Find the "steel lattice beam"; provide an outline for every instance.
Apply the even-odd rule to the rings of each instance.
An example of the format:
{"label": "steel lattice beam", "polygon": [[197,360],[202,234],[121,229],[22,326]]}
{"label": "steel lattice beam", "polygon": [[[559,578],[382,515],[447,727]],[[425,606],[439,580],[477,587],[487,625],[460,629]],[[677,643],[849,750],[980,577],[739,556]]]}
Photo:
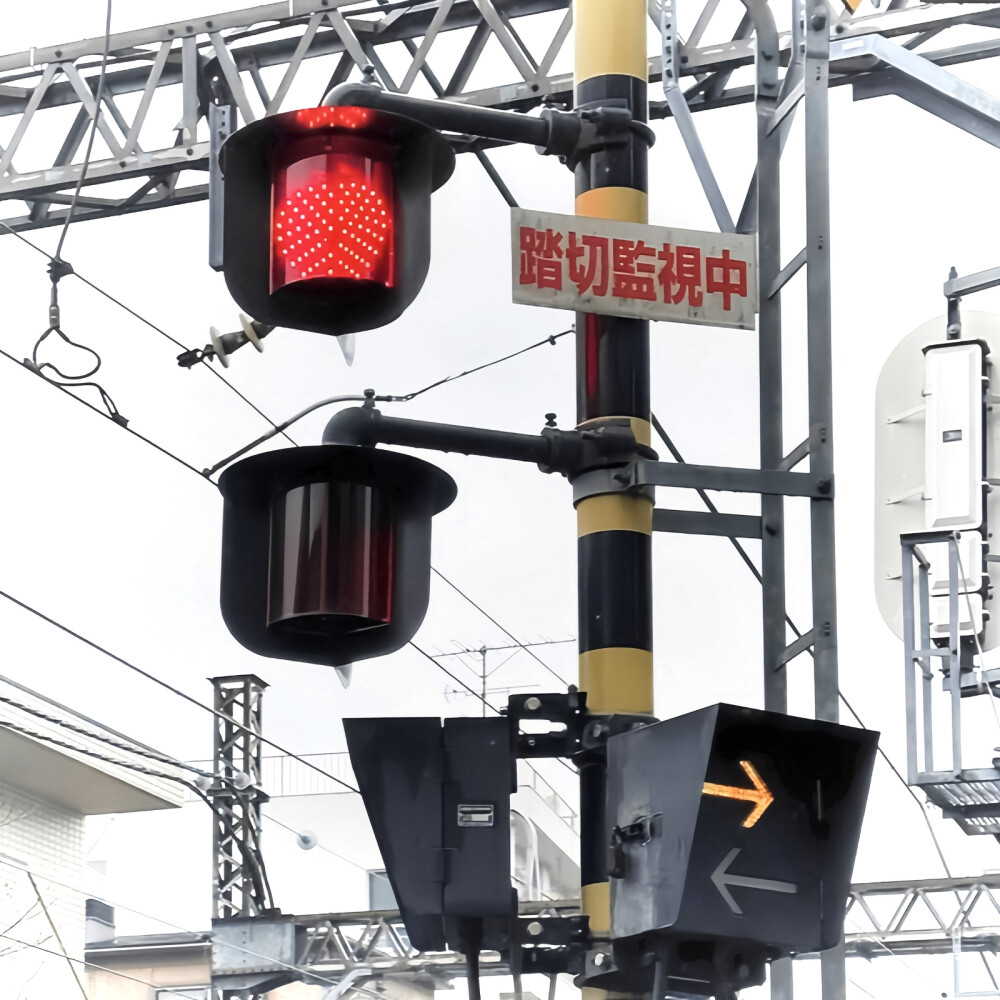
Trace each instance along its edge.
{"label": "steel lattice beam", "polygon": [[[295,0],[114,34],[99,122],[100,139],[76,218],[102,218],[207,198],[204,175],[208,168],[207,108],[214,99],[234,106],[241,122],[320,100],[322,88],[295,96],[295,83],[305,62],[321,59],[323,81],[336,84],[370,64],[385,87],[408,93],[421,78],[436,95],[484,106],[529,110],[544,100],[571,103],[571,78],[552,71],[572,27],[569,0],[427,0],[407,4],[350,0]],[[11,228],[28,230],[60,223],[80,174],[80,151],[94,105],[103,41],[102,37],[0,56],[0,117],[17,119],[0,144],[0,200],[26,205],[27,213],[7,215]],[[892,3],[885,11],[853,20],[831,17],[831,85],[857,84],[859,97],[902,91],[908,85],[873,39],[899,39],[922,71],[1000,55],[1000,8],[968,10],[943,6],[898,7]],[[744,31],[718,45],[703,41],[717,1],[708,0],[691,45],[678,38],[677,64],[686,101],[693,112],[753,100],[753,86],[733,73],[753,62],[754,42]],[[498,40],[508,62],[510,79],[490,89],[470,89],[469,82],[488,42]],[[989,29],[996,38],[927,51],[931,38],[939,44],[950,28],[971,25]],[[27,138],[42,132],[64,135],[54,163],[31,162]],[[535,53],[523,42],[524,28],[514,22],[548,13],[547,34]],[[462,53],[445,60],[440,38],[464,30]],[[78,110],[68,129],[58,133],[53,110],[69,106]],[[662,58],[649,58],[649,81],[661,80]],[[788,34],[780,39],[782,62],[789,62],[793,39]],[[666,117],[672,112],[666,100],[651,106],[651,117]],[[659,24],[659,0],[649,0],[650,17]]]}
{"label": "steel lattice beam", "polygon": [[[870,958],[904,955],[951,954],[954,950],[1000,952],[1000,873],[985,876],[861,884],[853,885],[847,907],[847,955]],[[261,943],[273,938],[272,926],[292,924],[296,928],[294,966],[326,976],[340,977],[357,969],[369,969],[373,975],[423,974],[451,978],[465,970],[465,957],[457,953],[416,953],[410,946],[399,914],[387,910],[357,913],[278,917],[258,921]],[[571,915],[580,913],[577,900],[563,900],[523,905],[520,914]],[[508,966],[497,953],[483,953],[481,964],[482,974],[509,974]],[[258,972],[267,964],[255,958]],[[221,924],[217,920],[214,931],[218,940]]]}

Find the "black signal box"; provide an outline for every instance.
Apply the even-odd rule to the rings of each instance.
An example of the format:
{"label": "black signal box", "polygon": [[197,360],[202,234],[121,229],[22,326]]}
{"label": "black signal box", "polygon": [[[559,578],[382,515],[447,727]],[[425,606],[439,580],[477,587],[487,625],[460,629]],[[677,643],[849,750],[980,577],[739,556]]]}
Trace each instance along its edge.
{"label": "black signal box", "polygon": [[476,925],[476,946],[499,947],[506,943],[517,909],[517,896],[510,883],[510,795],[516,788],[515,760],[512,754],[508,719],[454,718],[443,721],[436,718],[361,718],[344,720],[345,734],[358,785],[412,946],[421,951],[468,950],[465,927]]}
{"label": "black signal box", "polygon": [[[608,745],[608,835],[611,878],[611,937],[617,942],[658,942],[683,966],[682,955],[697,956],[706,968],[722,963],[744,970],[761,969],[768,959],[830,948],[839,942],[877,743],[875,732],[722,704],[610,738]],[[733,982],[741,977],[717,968],[704,976]]]}

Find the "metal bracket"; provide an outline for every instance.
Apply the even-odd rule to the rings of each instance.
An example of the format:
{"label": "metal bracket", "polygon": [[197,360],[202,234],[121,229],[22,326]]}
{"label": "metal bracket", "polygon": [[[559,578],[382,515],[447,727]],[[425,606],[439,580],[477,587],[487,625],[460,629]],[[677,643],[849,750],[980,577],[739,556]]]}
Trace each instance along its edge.
{"label": "metal bracket", "polygon": [[649,843],[654,835],[654,820],[661,816],[661,813],[641,816],[631,823],[624,826],[615,826],[612,832],[611,840],[608,849],[608,857],[607,864],[610,878],[621,879],[626,876],[626,856],[624,846],[627,842],[638,841],[642,847]]}
{"label": "metal bracket", "polygon": [[638,493],[655,486],[750,493],[819,499],[832,499],[834,494],[834,480],[832,475],[775,470],[763,470],[732,467],[695,465],[686,463],[667,463],[648,460],[639,460],[618,468],[598,469],[578,475],[572,480],[574,504],[590,496],[627,492]]}
{"label": "metal bracket", "polygon": [[209,266],[216,271],[221,271],[223,267],[223,225],[224,180],[219,161],[219,154],[223,144],[230,134],[234,120],[233,108],[228,105],[221,105],[210,103],[208,109],[209,135],[210,140],[208,197],[209,203]]}
{"label": "metal bracket", "polygon": [[[571,689],[567,694],[516,694],[509,697],[507,707],[504,712],[510,721],[512,747],[517,758],[570,757],[582,747],[582,736],[586,718],[586,693]],[[522,732],[522,723],[527,721],[540,721],[563,725],[563,729],[547,733]]]}
{"label": "metal bracket", "polygon": [[943,291],[946,298],[955,298],[981,291],[1000,285],[1000,266],[964,276],[954,276],[944,283]]}
{"label": "metal bracket", "polygon": [[547,917],[535,916],[518,918],[517,925],[520,973],[564,973],[579,974],[584,970],[589,918],[582,915]]}
{"label": "metal bracket", "polygon": [[759,516],[679,510],[658,508],[653,511],[653,530],[676,533],[695,534],[736,538],[762,538],[762,520]]}

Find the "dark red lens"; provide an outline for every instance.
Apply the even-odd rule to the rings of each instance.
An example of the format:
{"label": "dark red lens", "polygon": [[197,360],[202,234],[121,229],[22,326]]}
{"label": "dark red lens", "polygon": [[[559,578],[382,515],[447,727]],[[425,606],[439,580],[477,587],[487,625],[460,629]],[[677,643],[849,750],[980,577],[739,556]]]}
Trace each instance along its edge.
{"label": "dark red lens", "polygon": [[390,506],[383,492],[367,486],[345,483],[314,483],[293,489],[273,501],[271,522],[270,581],[267,624],[310,630],[333,626],[355,629],[389,623],[392,611],[393,557],[394,534]]}
{"label": "dark red lens", "polygon": [[[294,282],[322,279],[345,279],[355,281],[372,281],[391,288],[393,284],[393,202],[391,163],[363,149],[316,152],[315,140],[309,140],[304,155],[275,171],[272,181],[271,293]],[[358,145],[352,136],[332,133],[328,144]],[[365,109],[340,109],[360,113]]]}

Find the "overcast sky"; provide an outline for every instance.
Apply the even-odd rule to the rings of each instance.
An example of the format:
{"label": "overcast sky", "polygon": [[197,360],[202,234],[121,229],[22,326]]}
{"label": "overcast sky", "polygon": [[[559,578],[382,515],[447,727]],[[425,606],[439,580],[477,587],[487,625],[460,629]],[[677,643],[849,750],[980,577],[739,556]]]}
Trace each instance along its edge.
{"label": "overcast sky", "polygon": [[[221,498],[212,486],[27,372],[0,358],[0,401],[6,469],[0,587],[207,703],[210,676],[253,671],[270,683],[264,707],[265,734],[298,753],[341,751],[343,715],[476,713],[478,703],[446,693],[456,685],[412,649],[359,665],[346,692],[330,669],[256,658],[230,638],[217,609]],[[882,746],[899,767],[905,766],[902,649],[878,616],[872,592],[872,414],[875,382],[886,355],[909,330],[944,312],[941,285],[952,263],[964,274],[996,265],[996,150],[893,97],[857,104],[843,87],[831,93],[833,297],[841,685],[867,726],[882,730]],[[276,421],[325,396],[364,390],[401,394],[565,330],[573,314],[511,304],[508,209],[474,158],[460,157],[454,178],[433,198],[433,255],[425,290],[402,318],[387,328],[359,335],[355,365],[348,369],[333,338],[282,330],[268,338],[263,356],[241,350],[225,376]],[[456,477],[458,500],[434,521],[433,564],[523,642],[576,636],[575,520],[566,483],[529,466],[452,456],[427,456]],[[660,535],[655,540],[656,711],[662,718],[720,701],[761,705],[759,588],[727,540]],[[268,425],[207,371],[177,368],[175,346],[77,281],[60,286],[63,330],[101,353],[99,380],[133,427],[201,469],[262,433]],[[220,276],[207,266],[207,205],[201,203],[71,227],[63,255],[93,281],[191,347],[205,344],[210,324],[233,330],[237,311]],[[652,330],[653,408],[689,462],[753,466],[757,461],[754,333],[657,323]],[[211,756],[210,717],[15,607],[0,601],[4,672],[185,759]],[[209,915],[208,818],[187,808],[184,815],[120,819],[95,851],[117,869],[116,888],[147,910],[190,927],[204,927]],[[390,409],[393,414],[533,432],[553,410],[563,427],[574,424],[574,353],[570,337]],[[944,874],[916,804],[880,760],[854,877],[860,882]],[[47,324],[48,286],[44,258],[9,236],[0,239],[3,349],[23,358]],[[658,122],[650,163],[650,222],[711,230],[713,220],[672,122]],[[50,0],[43,6],[6,10],[0,48],[7,52],[101,34],[104,0]],[[748,105],[698,116],[697,124],[734,215],[753,168],[754,110]],[[416,641],[429,652],[511,640],[435,577],[429,611]],[[566,169],[526,149],[490,154],[523,207],[571,213],[574,187]],[[785,293],[787,447],[805,438],[803,276]],[[948,963],[915,963],[918,974],[890,960],[850,971],[871,995],[890,997],[903,983],[920,997],[952,990]],[[789,609],[803,630],[810,625],[804,504],[789,502]],[[977,873],[1000,865],[994,838],[971,838],[931,813],[952,873]],[[803,245],[801,123],[785,151],[784,260]],[[114,31],[239,6],[225,3],[116,1]],[[1000,737],[987,704],[966,703],[972,719],[969,761],[987,767]],[[53,111],[31,142],[23,170],[52,160],[68,119]],[[513,687],[556,683],[536,662],[521,653],[490,683]],[[330,882],[289,858],[287,885],[313,878],[315,911],[345,908]],[[801,657],[789,669],[793,712],[811,714],[809,662]],[[287,106],[314,104],[331,67],[309,66]],[[567,681],[575,679],[576,649],[569,643],[539,652]],[[477,86],[514,80],[509,63],[486,59]],[[298,442],[317,443],[328,413],[318,413],[293,429]],[[953,68],[956,74],[987,88],[996,69],[988,62]],[[179,100],[166,97],[152,120],[167,130],[178,120]],[[339,815],[296,815],[290,824],[337,829]],[[698,508],[697,497],[660,491],[659,505]],[[736,0],[725,0],[718,38],[739,19]],[[1000,311],[995,291],[967,300],[967,308]],[[757,501],[721,495],[722,509],[753,512]],[[267,850],[295,850],[278,829],[268,833]],[[51,252],[57,232],[29,234]],[[682,33],[698,13],[679,4]],[[530,45],[545,33],[519,21]],[[75,359],[53,346],[51,358],[70,367]],[[0,118],[0,146],[16,122]],[[445,67],[458,48],[440,47]],[[561,767],[545,771],[565,787]],[[568,47],[555,68],[569,69]]]}

